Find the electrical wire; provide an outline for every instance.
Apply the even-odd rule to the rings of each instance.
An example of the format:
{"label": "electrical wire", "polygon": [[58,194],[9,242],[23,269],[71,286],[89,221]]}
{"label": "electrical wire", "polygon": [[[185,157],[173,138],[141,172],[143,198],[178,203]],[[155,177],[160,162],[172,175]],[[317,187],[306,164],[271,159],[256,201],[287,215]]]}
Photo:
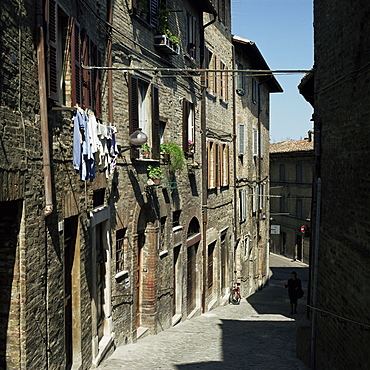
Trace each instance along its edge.
{"label": "electrical wire", "polygon": [[326,314],[337,318],[341,320],[342,320],[356,324],[366,328],[369,328],[370,330],[370,326],[369,324],[365,324],[354,320],[350,319],[344,317],[333,313],[322,309],[316,308],[308,304],[307,303],[307,307],[312,308],[310,309],[315,310]]}

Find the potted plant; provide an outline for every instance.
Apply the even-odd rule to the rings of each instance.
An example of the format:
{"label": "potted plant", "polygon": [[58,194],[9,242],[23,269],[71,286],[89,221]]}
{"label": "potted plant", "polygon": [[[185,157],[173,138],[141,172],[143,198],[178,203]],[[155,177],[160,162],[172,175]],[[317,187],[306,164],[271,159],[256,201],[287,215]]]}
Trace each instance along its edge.
{"label": "potted plant", "polygon": [[168,151],[168,147],[167,143],[162,143],[160,146],[160,153],[162,157],[163,161],[168,162],[170,156]]}
{"label": "potted plant", "polygon": [[148,173],[148,177],[152,180],[153,184],[157,185],[161,183],[160,182],[162,177],[162,169],[159,167],[155,167],[151,165],[148,165],[147,169]]}
{"label": "potted plant", "polygon": [[150,147],[148,143],[143,143],[145,144],[141,145],[141,152],[142,158],[150,158]]}
{"label": "potted plant", "polygon": [[194,146],[195,148],[194,143],[192,140],[188,140],[188,153],[194,153]]}
{"label": "potted plant", "polygon": [[239,96],[243,96],[245,93],[244,89],[242,88],[238,88],[237,87],[236,92]]}
{"label": "potted plant", "polygon": [[177,172],[182,171],[185,165],[185,160],[184,153],[180,147],[175,143],[174,142],[170,142],[166,144],[167,150],[170,156],[170,160],[169,169],[172,172]]}

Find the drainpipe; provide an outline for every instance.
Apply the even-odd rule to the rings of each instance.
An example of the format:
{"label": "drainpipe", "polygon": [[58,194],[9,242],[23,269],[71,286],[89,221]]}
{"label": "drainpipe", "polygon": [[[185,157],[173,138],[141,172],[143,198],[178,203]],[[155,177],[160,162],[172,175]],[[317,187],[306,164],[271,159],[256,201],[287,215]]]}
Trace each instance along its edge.
{"label": "drainpipe", "polygon": [[49,137],[47,102],[47,97],[46,93],[47,89],[45,70],[45,56],[43,20],[42,1],[39,0],[37,10],[37,21],[38,43],[37,50],[38,68],[39,90],[40,107],[41,127],[43,162],[44,185],[45,191],[45,205],[44,216],[46,217],[50,215],[53,211],[52,189],[51,178],[50,152]]}
{"label": "drainpipe", "polygon": [[[107,53],[107,67],[112,67],[112,29],[111,25],[113,24],[113,16],[112,1],[108,1],[108,30]],[[111,124],[114,122],[113,113],[113,95],[112,70],[108,69],[107,73],[108,93],[108,120]]]}
{"label": "drainpipe", "polygon": [[[206,313],[206,303],[207,281],[207,276],[206,272],[207,268],[207,201],[208,196],[207,175],[208,170],[207,153],[206,130],[207,126],[206,121],[206,91],[204,86],[205,78],[205,73],[202,73],[201,82],[202,89],[201,106],[201,132],[202,138],[201,142],[202,164],[202,235],[203,268],[202,285],[202,313]],[[200,34],[200,56],[203,69],[207,66],[204,65],[205,57],[204,59],[205,51],[205,40],[204,33],[205,29],[216,21],[217,14],[214,12],[214,19],[201,27]],[[203,13],[199,12],[199,19],[203,19]]]}
{"label": "drainpipe", "polygon": [[[234,176],[232,176],[234,197],[233,202],[234,209],[233,226],[233,236],[234,240],[232,254],[232,283],[234,283],[235,274],[236,266],[234,265],[235,259],[235,255],[236,243],[238,243],[239,238],[234,239],[237,234],[237,216],[238,218],[237,206],[238,202],[237,201],[236,177],[237,161],[237,156],[236,127],[237,123],[236,116],[236,81],[235,81],[237,77],[233,74],[232,81],[232,88],[233,110],[233,172]],[[235,53],[235,48],[232,44],[232,61],[233,69],[237,69],[235,64],[236,60]]]}

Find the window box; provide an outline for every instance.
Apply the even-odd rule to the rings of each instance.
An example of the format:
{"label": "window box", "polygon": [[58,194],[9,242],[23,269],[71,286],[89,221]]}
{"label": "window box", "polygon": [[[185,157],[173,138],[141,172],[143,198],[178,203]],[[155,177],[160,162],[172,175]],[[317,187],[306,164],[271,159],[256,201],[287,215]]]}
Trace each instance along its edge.
{"label": "window box", "polygon": [[156,35],[155,37],[154,35],[155,43],[155,47],[159,49],[163,52],[170,55],[179,55],[180,53],[180,45],[178,44],[173,44],[173,43],[169,37],[165,35]]}

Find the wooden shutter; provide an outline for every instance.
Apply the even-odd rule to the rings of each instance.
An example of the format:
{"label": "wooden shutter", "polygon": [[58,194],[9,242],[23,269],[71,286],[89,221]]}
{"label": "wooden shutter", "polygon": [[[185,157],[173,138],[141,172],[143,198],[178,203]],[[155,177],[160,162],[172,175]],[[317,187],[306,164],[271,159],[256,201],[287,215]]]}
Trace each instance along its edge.
{"label": "wooden shutter", "polygon": [[[83,102],[85,108],[92,108],[92,94],[91,77],[92,71],[83,68],[82,74],[83,78]],[[85,66],[90,65],[90,57],[91,53],[90,48],[90,39],[85,29],[81,32],[82,40],[82,61]]]}
{"label": "wooden shutter", "polygon": [[[101,70],[97,70],[96,69],[94,78],[95,78],[94,98],[95,104],[94,103],[95,113],[97,117],[101,117],[102,113],[102,96],[101,98],[102,92],[102,72]],[[101,58],[101,54],[97,46],[94,46],[94,52],[96,63],[93,65],[101,66],[102,64]]]}
{"label": "wooden shutter", "polygon": [[[139,120],[138,97],[138,78],[130,73],[129,76],[129,135],[131,135],[135,130],[139,128]],[[132,158],[139,158],[139,150],[135,148],[132,148],[130,153]]]}
{"label": "wooden shutter", "polygon": [[153,158],[158,159],[159,159],[159,154],[160,150],[159,149],[160,143],[159,120],[159,90],[158,86],[154,85],[152,85],[151,90],[151,94],[152,116],[152,139],[151,141]]}
{"label": "wooden shutter", "polygon": [[220,182],[219,179],[219,174],[220,176],[219,169],[219,145],[218,143],[214,143],[213,146],[213,155],[214,161],[213,159],[214,171],[214,177],[214,187],[218,187]]}
{"label": "wooden shutter", "polygon": [[211,160],[211,142],[209,141],[207,141],[207,185],[209,190],[211,187],[211,167],[212,163]]}
{"label": "wooden shutter", "polygon": [[82,104],[82,84],[81,61],[81,52],[80,31],[80,27],[74,18],[71,18],[71,25],[72,29],[71,38],[71,63],[72,77],[71,75],[72,83],[72,90],[71,94],[72,106],[74,106],[77,104]]}
{"label": "wooden shutter", "polygon": [[182,106],[183,114],[183,128],[182,132],[183,150],[184,152],[188,152],[189,151],[188,138],[188,122],[189,118],[190,102],[186,99],[184,97]]}
{"label": "wooden shutter", "polygon": [[224,185],[229,185],[230,183],[230,168],[229,164],[230,158],[230,153],[229,148],[230,148],[228,144],[226,144],[225,149],[225,173],[226,179],[225,177],[226,184]]}
{"label": "wooden shutter", "polygon": [[48,97],[55,101],[59,101],[59,82],[58,59],[58,48],[57,44],[58,40],[58,8],[56,0],[47,0],[45,5],[46,7],[45,11],[46,21],[47,43],[47,64],[48,86]]}
{"label": "wooden shutter", "polygon": [[219,187],[224,186],[224,144],[220,143],[222,144],[219,144]]}
{"label": "wooden shutter", "polygon": [[158,26],[158,0],[149,0],[150,4],[150,26],[154,28],[157,28]]}

